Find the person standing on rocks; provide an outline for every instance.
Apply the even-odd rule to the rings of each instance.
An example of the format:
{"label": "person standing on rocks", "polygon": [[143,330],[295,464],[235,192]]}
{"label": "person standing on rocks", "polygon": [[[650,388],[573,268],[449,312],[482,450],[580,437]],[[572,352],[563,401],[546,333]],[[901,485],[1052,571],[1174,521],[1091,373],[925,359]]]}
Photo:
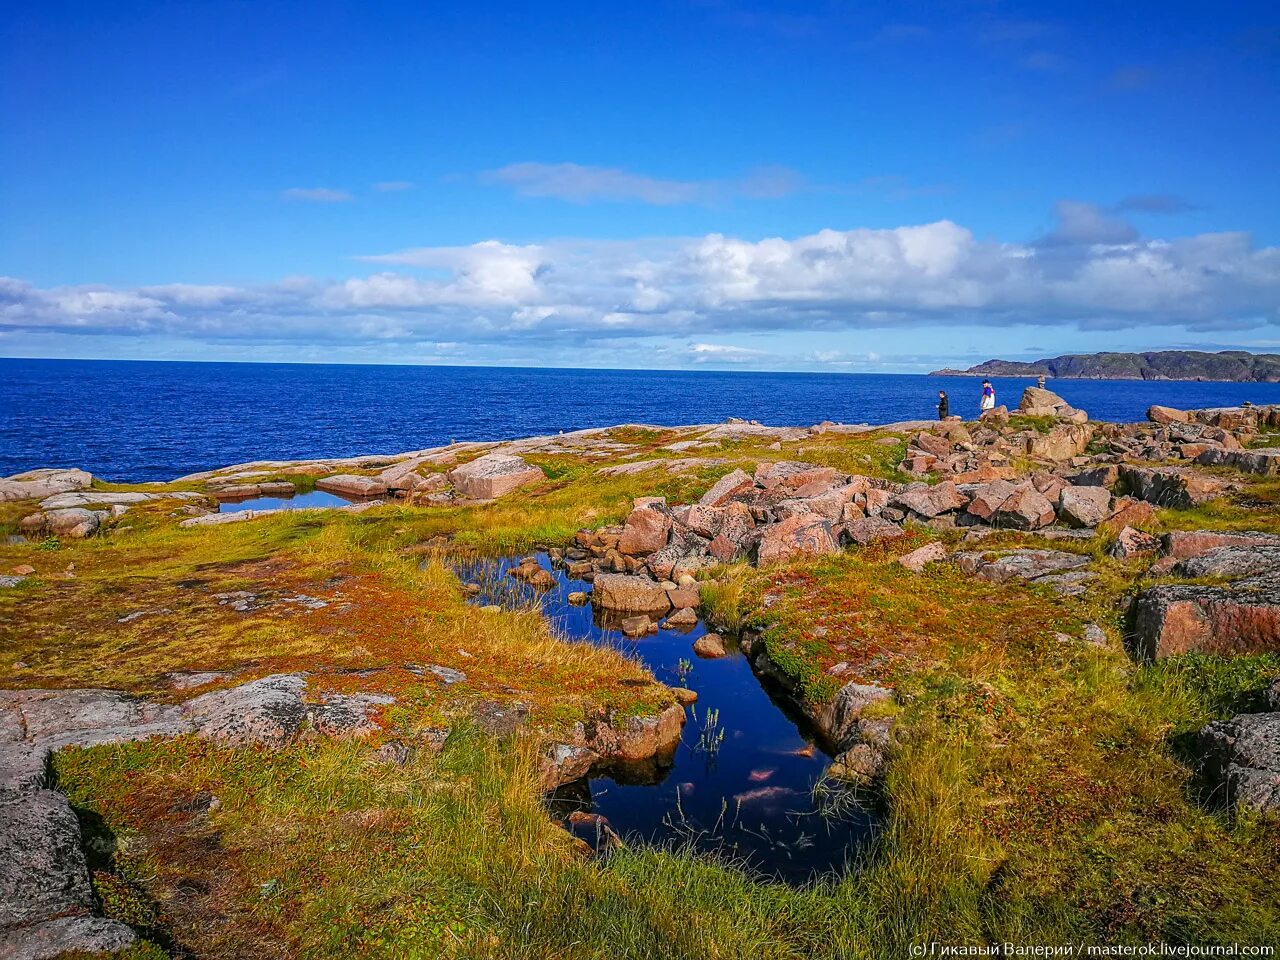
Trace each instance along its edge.
{"label": "person standing on rocks", "polygon": [[940,390],[937,408],[938,420],[945,421],[949,415],[949,401],[945,391]]}
{"label": "person standing on rocks", "polygon": [[990,381],[983,379],[980,407],[983,412],[994,409],[996,403],[996,395],[995,390]]}

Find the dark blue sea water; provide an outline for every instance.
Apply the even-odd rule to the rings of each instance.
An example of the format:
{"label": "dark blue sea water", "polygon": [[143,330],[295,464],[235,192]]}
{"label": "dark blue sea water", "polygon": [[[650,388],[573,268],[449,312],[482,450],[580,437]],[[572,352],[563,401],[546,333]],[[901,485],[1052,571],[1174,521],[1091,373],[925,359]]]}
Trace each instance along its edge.
{"label": "dark blue sea water", "polygon": [[[635,371],[414,366],[378,366],[28,360],[0,359],[0,476],[41,466],[77,466],[116,481],[166,480],[190,472],[244,461],[392,453],[460,440],[503,439],[626,422],[677,424],[721,421],[730,415],[784,425],[807,425],[821,421],[880,423],[933,416],[938,389],[949,391],[952,414],[976,415],[980,379],[890,375]],[[1280,402],[1280,384],[1061,380],[1050,385],[1070,402],[1101,420],[1138,420],[1152,402],[1181,407]],[[1028,379],[996,379],[999,400],[1015,405]]]}

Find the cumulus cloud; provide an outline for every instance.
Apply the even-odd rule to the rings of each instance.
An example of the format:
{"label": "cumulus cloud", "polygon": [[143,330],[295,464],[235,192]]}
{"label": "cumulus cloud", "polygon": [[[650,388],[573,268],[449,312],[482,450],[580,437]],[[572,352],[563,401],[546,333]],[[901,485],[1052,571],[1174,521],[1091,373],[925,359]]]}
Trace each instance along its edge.
{"label": "cumulus cloud", "polygon": [[282,196],[285,200],[322,203],[339,203],[354,200],[352,194],[345,190],[320,187],[314,188],[290,188],[282,191]]}
{"label": "cumulus cloud", "polygon": [[[357,345],[367,343],[481,343],[586,349],[596,345],[687,339],[686,362],[762,362],[762,355],[722,338],[765,333],[900,328],[941,324],[1050,325],[1102,330],[1168,325],[1204,330],[1261,328],[1280,323],[1280,247],[1258,247],[1246,233],[1214,233],[1171,239],[1145,239],[1116,214],[1094,205],[1066,201],[1057,208],[1058,225],[1048,237],[1028,244],[979,237],[952,220],[882,229],[825,230],[792,238],[744,239],[721,234],[633,241],[564,241],[517,245],[491,240],[466,246],[414,248],[362,257],[367,268],[333,281],[294,277],[250,287],[178,284],[126,288],[86,285],[43,289],[17,279],[0,279],[0,331],[109,335],[157,334],[186,340]],[[815,357],[815,362],[876,361],[854,354]]]}
{"label": "cumulus cloud", "polygon": [[683,180],[652,177],[618,168],[565,163],[520,162],[482,173],[481,182],[509,186],[522,196],[557,199],[582,204],[597,202],[637,202],[661,206],[712,202],[736,195],[759,199],[775,199],[790,195],[805,186],[803,177],[795,171],[781,167],[759,168],[736,180]]}

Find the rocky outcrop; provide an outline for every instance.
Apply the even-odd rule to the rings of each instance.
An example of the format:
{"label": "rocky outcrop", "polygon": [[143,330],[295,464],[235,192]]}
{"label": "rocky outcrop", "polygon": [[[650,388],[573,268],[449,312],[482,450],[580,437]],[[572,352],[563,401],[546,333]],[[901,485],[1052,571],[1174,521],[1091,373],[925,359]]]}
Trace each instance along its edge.
{"label": "rocky outcrop", "polygon": [[953,558],[963,572],[976,578],[996,582],[1003,582],[1013,579],[1022,579],[1043,586],[1048,586],[1066,595],[1075,595],[1083,592],[1085,583],[1096,575],[1084,569],[1089,565],[1090,557],[1055,550],[1017,549],[992,553],[966,551],[956,553]]}
{"label": "rocky outcrop", "polygon": [[1195,506],[1220,496],[1224,492],[1226,485],[1223,481],[1181,468],[1150,468],[1125,465],[1120,468],[1120,475],[1132,495],[1138,499],[1163,507],[1185,508]]}
{"label": "rocky outcrop", "polygon": [[672,608],[666,589],[659,583],[646,577],[617,574],[600,574],[594,578],[593,597],[595,605],[604,610],[660,616]]}
{"label": "rocky outcrop", "polygon": [[543,787],[548,790],[581,778],[594,768],[648,764],[658,768],[669,766],[686,720],[684,708],[677,703],[654,715],[621,717],[609,711],[587,720],[575,723],[564,740],[549,745],[541,757],[540,776]]}
{"label": "rocky outcrop", "polygon": [[41,960],[71,952],[113,953],[128,947],[137,938],[127,925],[96,915],[97,903],[91,886],[78,821],[64,794],[48,789],[0,790],[0,956]]}
{"label": "rocky outcrop", "polygon": [[74,469],[38,469],[0,479],[0,502],[34,499],[41,499],[60,493],[85,490],[89,488],[93,481],[93,476],[84,470]]}
{"label": "rocky outcrop", "polygon": [[820,555],[838,552],[839,548],[832,531],[830,521],[818,514],[810,513],[793,516],[765,528],[757,549],[757,562],[762,565],[786,559],[801,554]]}
{"label": "rocky outcrop", "polygon": [[[1265,572],[1259,575],[1253,566],[1254,575],[1229,586],[1166,584],[1150,588],[1139,594],[1133,606],[1132,633],[1136,654],[1145,659],[1152,660],[1190,652],[1225,654],[1280,651],[1280,580]],[[1217,550],[1193,561],[1183,561],[1197,565],[1187,568],[1188,573],[1207,570]],[[1221,548],[1248,554],[1248,548]]]}
{"label": "rocky outcrop", "polygon": [[1273,476],[1280,475],[1280,447],[1259,448],[1244,450],[1232,450],[1221,447],[1211,447],[1198,453],[1195,458],[1197,463],[1209,466],[1226,466],[1248,473],[1265,476]]}
{"label": "rocky outcrop", "polygon": [[1234,546],[1245,547],[1280,547],[1280,535],[1254,531],[1234,532],[1199,530],[1201,531],[1176,531],[1165,534],[1161,540],[1162,550],[1166,556],[1182,560],[1198,557],[1222,547]]}
{"label": "rocky outcrop", "polygon": [[508,454],[490,453],[453,469],[448,474],[448,479],[462,496],[475,500],[489,500],[501,497],[521,487],[546,480],[546,476],[540,468],[530,465],[521,457]]}
{"label": "rocky outcrop", "polygon": [[74,507],[43,511],[27,516],[20,521],[20,530],[28,537],[49,536],[76,539],[87,538],[98,532],[102,522],[110,514]]}

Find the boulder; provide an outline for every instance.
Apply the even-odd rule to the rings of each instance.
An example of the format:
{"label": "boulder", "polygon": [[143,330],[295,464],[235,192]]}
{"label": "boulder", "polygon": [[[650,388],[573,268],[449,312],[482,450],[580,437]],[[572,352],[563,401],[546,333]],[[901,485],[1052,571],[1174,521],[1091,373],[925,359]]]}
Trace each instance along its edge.
{"label": "boulder", "polygon": [[1080,472],[1071,477],[1071,483],[1078,486],[1097,486],[1111,488],[1117,484],[1120,478],[1120,471],[1118,466],[1114,464],[1103,464]]}
{"label": "boulder", "polygon": [[831,485],[839,482],[842,476],[839,472],[832,468],[799,461],[783,461],[774,463],[761,463],[755,471],[754,483],[766,490],[781,488],[797,490],[815,482]]}
{"label": "boulder", "polygon": [[696,639],[693,644],[693,650],[699,657],[707,659],[724,657],[727,653],[722,639],[718,634],[708,633]]}
{"label": "boulder", "polygon": [[762,564],[771,563],[801,554],[821,555],[837,552],[839,548],[828,520],[818,514],[801,514],[765,527],[757,548],[757,563]]}
{"label": "boulder", "polygon": [[1113,512],[1107,519],[1098,525],[1099,531],[1105,533],[1117,533],[1126,526],[1147,527],[1155,525],[1157,519],[1154,508],[1147,502],[1125,497],[1116,499],[1113,503]]}
{"label": "boulder", "polygon": [[1015,484],[1003,479],[996,479],[977,488],[966,509],[968,513],[988,522],[997,512],[1002,504],[1012,495],[1016,488]]}
{"label": "boulder", "polygon": [[1017,549],[991,557],[979,552],[957,552],[953,558],[965,573],[987,581],[1002,582],[1016,578],[1035,581],[1042,577],[1061,573],[1065,571],[1076,571],[1089,565],[1090,557],[1055,550]]}
{"label": "boulder", "polygon": [[832,746],[841,751],[848,749],[861,740],[859,725],[865,711],[874,704],[890,700],[894,693],[893,689],[873,684],[851,682],[844,685],[827,704],[806,710]]}
{"label": "boulder", "polygon": [[1111,495],[1105,487],[1095,486],[1064,486],[1058,496],[1058,514],[1062,520],[1072,526],[1086,528],[1094,528],[1111,514]]}
{"label": "boulder", "polygon": [[104,514],[83,508],[66,508],[40,512],[24,518],[20,523],[20,528],[27,536],[51,536],[72,539],[80,539],[90,537],[99,530]]}
{"label": "boulder", "polygon": [[1280,544],[1274,542],[1269,544],[1225,545],[1180,560],[1172,570],[1178,575],[1189,578],[1205,578],[1214,577],[1232,580],[1258,579],[1259,584],[1270,580],[1280,586]]}
{"label": "boulder", "polygon": [[860,546],[866,546],[884,540],[895,539],[906,535],[898,525],[877,516],[863,518],[843,525],[843,533],[854,543]]}
{"label": "boulder", "polygon": [[1280,711],[1266,713],[1239,715],[1230,720],[1213,722],[1202,729],[1197,737],[1204,777],[1228,804],[1266,812],[1280,812]]}
{"label": "boulder", "polygon": [[1117,535],[1109,550],[1110,556],[1117,559],[1129,559],[1137,557],[1154,555],[1160,549],[1160,540],[1153,535],[1129,526],[1124,526]]}
{"label": "boulder", "polygon": [[1253,531],[1237,532],[1211,531],[1176,531],[1165,534],[1162,540],[1162,552],[1167,556],[1181,560],[1201,556],[1222,547],[1233,546],[1251,547],[1256,546],[1280,546],[1280,535]]}
{"label": "boulder", "polygon": [[692,607],[683,607],[675,610],[663,621],[663,626],[668,629],[688,629],[694,627],[697,623],[697,613]]}
{"label": "boulder", "polygon": [[952,481],[944,481],[932,486],[924,483],[913,483],[897,494],[890,501],[890,505],[904,510],[908,510],[926,518],[932,518],[946,512],[962,509],[968,505],[969,499],[961,493]]}
{"label": "boulder", "polygon": [[926,453],[939,458],[944,458],[950,455],[952,451],[952,444],[950,440],[932,433],[923,432],[912,438],[911,445]]}
{"label": "boulder", "polygon": [[1008,424],[1010,417],[1007,407],[1003,405],[999,405],[989,410],[984,411],[980,414],[979,421],[984,424],[999,426]]}
{"label": "boulder", "polygon": [[316,489],[348,497],[366,498],[384,495],[388,492],[388,485],[376,477],[348,474],[341,474],[318,479],[314,482]]}
{"label": "boulder", "polygon": [[1042,494],[1029,485],[1018,486],[1014,491],[1001,505],[992,519],[993,525],[1021,530],[1035,530],[1052,524],[1056,518],[1052,503]]}
{"label": "boulder", "polygon": [[501,497],[521,487],[547,479],[540,468],[529,464],[519,456],[491,452],[448,472],[448,479],[462,496],[475,500],[489,500]]}
{"label": "boulder", "polygon": [[1061,397],[1052,391],[1039,387],[1028,387],[1023,390],[1018,410],[1025,415],[1056,415],[1057,411],[1064,408],[1070,409],[1070,405]]}
{"label": "boulder", "polygon": [[1224,446],[1206,449],[1197,455],[1196,461],[1202,465],[1231,467],[1240,471],[1263,476],[1274,476],[1280,474],[1280,448],[1275,447],[1244,450],[1233,450]]}
{"label": "boulder", "polygon": [[90,883],[78,820],[65,796],[49,789],[0,792],[0,956],[30,958],[51,958],[69,952],[114,952],[129,946],[136,937],[125,924],[92,915],[96,902]]}
{"label": "boulder", "polygon": [[1175,423],[1186,423],[1192,420],[1191,414],[1175,408],[1157,405],[1153,405],[1148,408],[1147,415],[1148,420],[1154,423],[1165,425]]}
{"label": "boulder", "polygon": [[718,480],[699,500],[699,505],[706,507],[714,507],[721,506],[728,502],[735,496],[753,488],[754,484],[752,477],[740,469],[736,469]]}
{"label": "boulder", "polygon": [[[727,507],[710,507],[696,504],[681,510],[680,520],[693,532],[708,539],[712,539],[719,534],[721,528],[725,521]],[[729,506],[737,506],[747,510],[749,517],[749,508],[744,504],[731,502]]]}
{"label": "boulder", "polygon": [[1280,651],[1280,583],[1256,583],[1254,589],[1195,585],[1159,585],[1140,592],[1133,606],[1133,634],[1137,650],[1145,659],[1152,660],[1192,652],[1225,654]]}
{"label": "boulder", "polygon": [[1125,465],[1120,467],[1120,474],[1134,497],[1164,507],[1184,508],[1198,505],[1221,495],[1226,486],[1223,481],[1179,468],[1148,468]]}
{"label": "boulder", "polygon": [[1059,423],[1044,434],[1033,432],[1026,437],[1025,452],[1030,457],[1058,462],[1065,461],[1083,453],[1092,437],[1094,431],[1088,425]]}
{"label": "boulder", "polygon": [[623,618],[620,622],[620,629],[624,636],[635,638],[646,635],[649,631],[652,623],[648,616],[642,615],[638,615]]}
{"label": "boulder", "polygon": [[947,556],[946,546],[940,542],[935,541],[898,558],[897,562],[907,570],[917,573],[921,573],[928,564],[945,560]]}
{"label": "boulder", "polygon": [[613,611],[660,616],[668,611],[671,605],[666,591],[661,584],[646,577],[609,573],[597,575],[593,583],[593,596],[595,605],[600,608]]}
{"label": "boulder", "polygon": [[625,523],[617,548],[621,553],[634,556],[646,555],[661,549],[666,546],[672,526],[672,519],[665,511],[648,507],[641,507],[632,510]]}

